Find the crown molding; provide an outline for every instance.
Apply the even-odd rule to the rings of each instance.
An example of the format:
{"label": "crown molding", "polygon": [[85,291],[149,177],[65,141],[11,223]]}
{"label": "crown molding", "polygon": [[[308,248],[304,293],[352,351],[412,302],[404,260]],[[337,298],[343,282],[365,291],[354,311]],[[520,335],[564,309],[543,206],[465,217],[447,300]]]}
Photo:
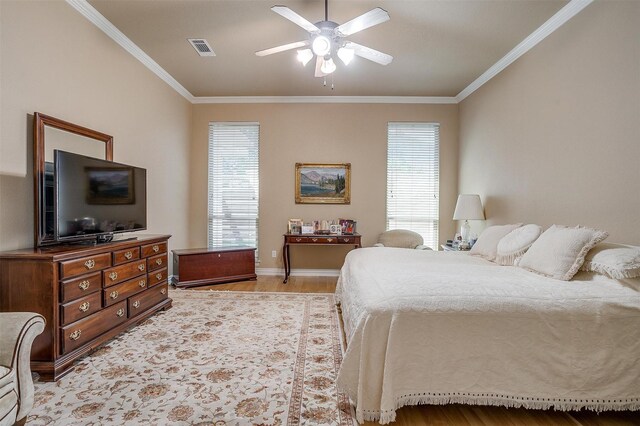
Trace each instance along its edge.
{"label": "crown molding", "polygon": [[592,0],[572,0],[548,20],[464,89],[456,97],[382,96],[229,96],[195,97],[165,70],[85,0],[66,0],[66,2],[90,21],[186,99],[193,104],[270,103],[333,103],[428,104],[457,104],[463,100],[523,55],[594,1]]}
{"label": "crown molding", "polygon": [[464,89],[455,97],[457,103],[463,100],[523,55],[565,23],[593,2],[593,0],[572,0],[549,19],[486,71]]}
{"label": "crown molding", "polygon": [[221,96],[219,97],[194,97],[193,104],[218,104],[241,103],[362,103],[373,104],[377,103],[386,104],[457,104],[455,97],[427,97],[405,96],[229,96],[225,97]]}
{"label": "crown molding", "polygon": [[66,0],[66,2],[80,13],[97,27],[138,60],[161,79],[174,89],[177,92],[190,102],[193,103],[194,96],[157,63],[132,41],[118,29],[92,6],[85,0]]}

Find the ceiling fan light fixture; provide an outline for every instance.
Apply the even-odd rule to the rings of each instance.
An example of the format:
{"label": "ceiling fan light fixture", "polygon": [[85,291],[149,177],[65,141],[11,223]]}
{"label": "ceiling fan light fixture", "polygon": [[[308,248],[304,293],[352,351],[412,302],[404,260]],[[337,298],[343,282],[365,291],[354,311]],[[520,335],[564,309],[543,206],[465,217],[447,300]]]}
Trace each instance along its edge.
{"label": "ceiling fan light fixture", "polygon": [[338,50],[337,54],[338,56],[345,65],[349,65],[349,63],[353,60],[355,53],[354,49],[350,49],[343,47],[342,47]]}
{"label": "ceiling fan light fixture", "polygon": [[328,37],[321,35],[315,37],[312,44],[312,49],[314,54],[318,56],[324,56],[331,52],[331,42]]}
{"label": "ceiling fan light fixture", "polygon": [[306,66],[308,63],[313,57],[313,52],[309,49],[304,49],[302,50],[298,50],[297,53],[297,60],[301,62],[303,66]]}
{"label": "ceiling fan light fixture", "polygon": [[328,58],[330,59],[325,59],[321,67],[321,71],[325,74],[329,74],[333,73],[336,69],[336,66],[332,58]]}

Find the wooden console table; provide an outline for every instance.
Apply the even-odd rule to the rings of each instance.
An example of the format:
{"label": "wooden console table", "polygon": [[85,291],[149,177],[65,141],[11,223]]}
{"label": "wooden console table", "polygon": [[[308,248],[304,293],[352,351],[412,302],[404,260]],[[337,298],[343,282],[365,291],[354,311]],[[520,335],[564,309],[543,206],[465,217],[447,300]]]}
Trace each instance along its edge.
{"label": "wooden console table", "polygon": [[361,247],[361,234],[345,235],[336,235],[294,234],[284,234],[283,257],[285,273],[285,277],[283,283],[287,283],[289,277],[291,272],[290,261],[290,254],[289,247],[292,245],[323,245],[336,246],[353,245],[355,249]]}

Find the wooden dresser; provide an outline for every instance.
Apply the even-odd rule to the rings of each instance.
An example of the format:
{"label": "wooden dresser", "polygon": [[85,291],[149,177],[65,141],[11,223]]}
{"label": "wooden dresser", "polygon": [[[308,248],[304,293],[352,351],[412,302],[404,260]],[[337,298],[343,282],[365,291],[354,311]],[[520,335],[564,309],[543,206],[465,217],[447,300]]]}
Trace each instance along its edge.
{"label": "wooden dresser", "polygon": [[128,328],[143,320],[159,310],[171,307],[172,300],[168,298],[167,242],[170,235],[142,236],[132,240],[95,245],[65,245],[12,251],[0,253],[0,312],[32,311],[43,315],[46,320],[45,330],[33,343],[31,369],[39,374],[43,380],[56,380],[69,371],[76,359]]}

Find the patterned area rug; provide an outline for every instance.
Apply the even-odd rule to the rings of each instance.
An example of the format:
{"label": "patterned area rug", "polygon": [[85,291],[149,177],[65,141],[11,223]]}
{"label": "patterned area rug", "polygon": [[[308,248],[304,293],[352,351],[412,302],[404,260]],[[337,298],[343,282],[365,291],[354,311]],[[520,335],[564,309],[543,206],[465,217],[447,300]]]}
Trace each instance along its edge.
{"label": "patterned area rug", "polygon": [[122,334],[78,362],[74,371],[55,383],[37,383],[34,407],[28,419],[30,425],[62,424],[66,425],[177,424],[211,425],[355,425],[347,397],[336,389],[335,380],[342,357],[341,334],[333,294],[258,293],[175,290],[170,293],[174,307],[166,312],[157,314],[138,326]]}

